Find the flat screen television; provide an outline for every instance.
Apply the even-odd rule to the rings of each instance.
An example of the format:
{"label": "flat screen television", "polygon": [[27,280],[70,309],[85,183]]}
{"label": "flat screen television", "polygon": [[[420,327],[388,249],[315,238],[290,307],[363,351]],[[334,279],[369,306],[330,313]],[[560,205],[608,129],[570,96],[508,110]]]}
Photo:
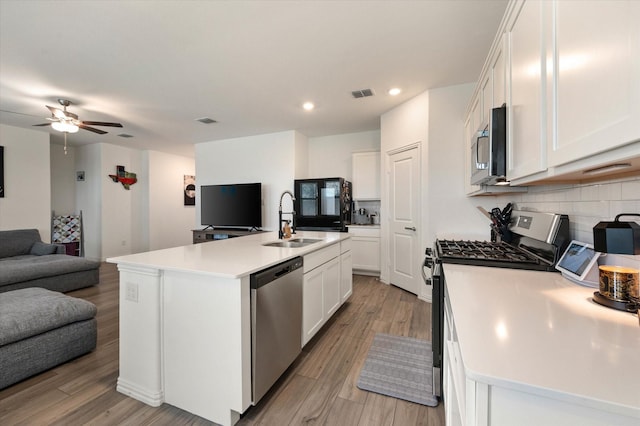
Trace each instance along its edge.
{"label": "flat screen television", "polygon": [[248,183],[246,184],[202,185],[200,194],[201,214],[201,224],[213,227],[228,228],[260,228],[262,224],[262,198],[261,183]]}

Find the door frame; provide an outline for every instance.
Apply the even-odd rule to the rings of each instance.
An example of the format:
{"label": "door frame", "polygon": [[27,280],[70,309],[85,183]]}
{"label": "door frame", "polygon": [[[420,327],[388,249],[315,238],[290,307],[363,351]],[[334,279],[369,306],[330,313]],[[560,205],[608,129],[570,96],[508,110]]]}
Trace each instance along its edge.
{"label": "door frame", "polygon": [[[381,203],[381,209],[384,213],[383,220],[381,220],[381,270],[380,281],[386,284],[390,284],[391,249],[390,226],[390,180],[391,158],[393,155],[417,148],[417,154],[419,159],[420,175],[420,188],[418,196],[418,200],[420,208],[420,223],[417,238],[419,248],[425,247],[424,242],[424,237],[426,230],[424,204],[426,189],[425,187],[423,150],[421,140],[413,143],[392,149],[385,152],[385,159],[381,162],[384,168],[382,175],[384,180],[384,185]],[[417,298],[431,302],[431,295],[426,293],[424,284],[420,282],[418,288]],[[419,280],[422,280],[422,275],[418,274]]]}

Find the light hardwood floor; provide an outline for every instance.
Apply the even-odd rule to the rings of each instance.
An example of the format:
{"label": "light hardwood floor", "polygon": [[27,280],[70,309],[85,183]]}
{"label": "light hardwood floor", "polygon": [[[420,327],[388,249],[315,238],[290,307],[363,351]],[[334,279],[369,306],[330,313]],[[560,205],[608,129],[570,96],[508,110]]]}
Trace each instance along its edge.
{"label": "light hardwood floor", "polygon": [[[383,284],[371,277],[354,275],[354,294],[305,348],[303,352],[260,403],[246,412],[238,424],[246,426],[317,425],[409,426],[414,425],[444,426],[444,411],[442,403],[432,408],[360,390],[356,386],[359,373],[374,335],[378,332],[431,340],[430,305],[401,289]],[[204,419],[169,405],[154,408],[120,394],[115,389],[118,372],[118,274],[115,265],[105,263],[100,267],[100,285],[68,293],[73,296],[87,299],[98,306],[98,345],[94,352],[0,391],[0,425],[214,425]]]}

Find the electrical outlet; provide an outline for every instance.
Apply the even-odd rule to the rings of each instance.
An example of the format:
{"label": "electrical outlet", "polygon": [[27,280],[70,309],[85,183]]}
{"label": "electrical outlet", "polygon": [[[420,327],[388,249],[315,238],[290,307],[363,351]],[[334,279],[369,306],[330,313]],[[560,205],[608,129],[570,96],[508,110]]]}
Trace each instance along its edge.
{"label": "electrical outlet", "polygon": [[138,285],[137,283],[127,282],[125,288],[126,288],[125,299],[126,300],[138,303]]}

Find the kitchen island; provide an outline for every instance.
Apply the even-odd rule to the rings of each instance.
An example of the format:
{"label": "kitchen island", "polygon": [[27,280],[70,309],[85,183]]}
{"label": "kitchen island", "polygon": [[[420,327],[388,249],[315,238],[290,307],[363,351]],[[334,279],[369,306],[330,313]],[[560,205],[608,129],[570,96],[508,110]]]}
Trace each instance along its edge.
{"label": "kitchen island", "polygon": [[640,327],[637,315],[614,310],[592,302],[593,289],[575,284],[556,273],[446,264],[444,270],[446,279],[444,353],[444,394],[448,425],[640,425]]}
{"label": "kitchen island", "polygon": [[[270,247],[263,244],[279,241],[277,232],[270,232],[106,259],[111,263],[117,263],[120,276],[120,367],[117,390],[154,407],[166,402],[222,425],[233,425],[253,402],[251,392],[251,324],[250,275],[298,256],[303,257],[305,276],[318,276],[324,265],[334,265],[331,283],[339,286],[339,290],[323,292],[336,297],[338,301],[330,300],[331,310],[326,312],[323,305],[311,311],[320,313],[320,319],[314,322],[314,333],[350,294],[351,270],[348,233],[306,232],[297,233],[294,238],[316,239],[321,240],[303,247]],[[322,285],[328,283],[314,279]]]}

